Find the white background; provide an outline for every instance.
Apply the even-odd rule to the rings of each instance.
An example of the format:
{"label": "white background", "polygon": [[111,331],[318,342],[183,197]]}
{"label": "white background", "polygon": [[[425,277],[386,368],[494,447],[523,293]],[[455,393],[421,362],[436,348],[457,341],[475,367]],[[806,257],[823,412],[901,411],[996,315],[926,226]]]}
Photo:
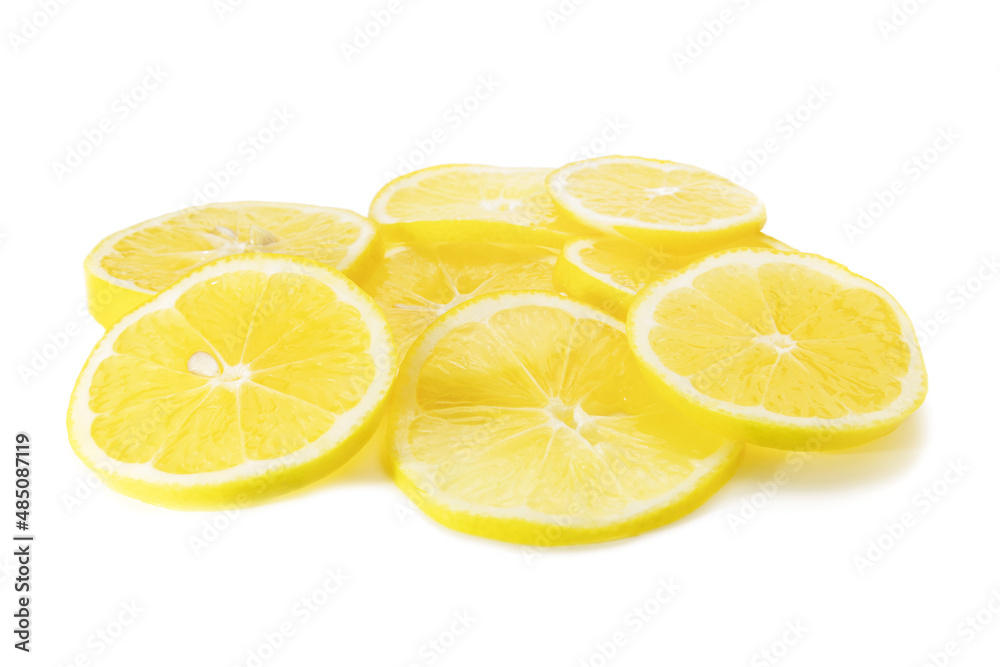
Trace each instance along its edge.
{"label": "white background", "polygon": [[[212,0],[66,2],[46,21],[34,0],[6,0],[0,19],[2,75],[0,259],[3,324],[2,432],[5,449],[21,429],[34,439],[34,651],[29,657],[11,649],[11,548],[1,547],[3,665],[243,665],[285,621],[295,632],[262,665],[455,665],[765,665],[771,644],[782,665],[922,665],[954,640],[949,664],[979,667],[1000,656],[1000,561],[997,414],[997,284],[975,277],[1000,250],[997,211],[999,5],[983,0],[907,3],[898,30],[887,31],[893,0],[659,2],[634,0],[563,2],[566,20],[554,21],[559,2],[406,0],[386,27],[348,60],[343,48],[387,2],[245,1],[222,13]],[[931,388],[925,406],[895,434],[857,450],[803,459],[753,450],[732,482],[692,516],[641,537],[597,546],[536,551],[454,533],[415,512],[381,471],[373,445],[333,477],[295,496],[231,516],[167,511],[115,494],[96,484],[68,446],[63,418],[74,379],[101,330],[84,311],[82,259],[105,234],[196,201],[260,199],[347,207],[364,213],[378,187],[440,126],[446,138],[423,163],[476,162],[513,166],[557,166],[589,149],[691,162],[731,177],[752,154],[764,163],[745,179],[769,207],[767,232],[798,248],[827,255],[888,288],[922,328],[937,316],[946,321],[924,339]],[[350,579],[306,620],[293,607],[338,568]],[[845,229],[899,178],[903,192],[858,236]],[[14,530],[10,449],[0,466],[3,544]],[[56,166],[105,120],[111,131],[68,173]],[[277,109],[295,116],[252,156],[245,142],[268,125]],[[142,611],[108,646],[98,637],[134,602]],[[212,177],[234,160],[240,172],[216,190]],[[663,579],[681,588],[666,604],[655,601]],[[884,532],[908,512],[915,520],[895,538]],[[449,635],[456,613],[474,619],[459,637]],[[625,642],[609,659],[600,650],[618,631]],[[691,39],[704,45],[687,64],[678,61]],[[994,611],[982,611],[978,632],[967,622],[994,596]],[[935,161],[923,171],[911,159],[926,151]],[[934,502],[914,498],[925,488],[937,488]],[[464,117],[449,109],[463,102],[474,109]],[[632,610],[646,603],[651,611],[642,621]],[[205,538],[209,545],[196,553],[191,538]]]}

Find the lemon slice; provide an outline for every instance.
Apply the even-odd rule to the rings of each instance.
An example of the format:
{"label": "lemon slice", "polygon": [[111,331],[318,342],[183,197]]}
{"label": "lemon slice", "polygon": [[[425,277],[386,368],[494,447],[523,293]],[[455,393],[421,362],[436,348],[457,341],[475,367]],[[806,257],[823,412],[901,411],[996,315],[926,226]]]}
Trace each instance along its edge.
{"label": "lemon slice", "polygon": [[682,252],[705,248],[762,229],[766,219],[765,206],[755,194],[720,176],[690,165],[637,157],[610,156],[572,163],[552,172],[547,181],[549,193],[560,209],[572,220],[611,235],[620,235],[648,245],[661,245]]}
{"label": "lemon slice", "polygon": [[550,249],[525,245],[470,243],[428,243],[392,247],[387,250],[383,263],[363,286],[381,308],[388,321],[401,357],[405,354],[413,340],[433,321],[447,310],[478,295],[502,290],[523,289],[553,289],[552,274],[557,255]]}
{"label": "lemon slice", "polygon": [[628,315],[629,342],[646,371],[668,396],[698,420],[723,433],[761,445],[789,449],[831,449],[859,444],[891,431],[920,406],[927,391],[926,372],[913,327],[900,305],[881,287],[820,256],[761,249],[743,249],[712,255],[678,273],[650,283],[636,296]]}
{"label": "lemon slice", "polygon": [[234,202],[189,208],[144,222],[107,237],[96,246],[84,262],[90,312],[106,329],[130,311],[193,270],[224,256],[254,252],[299,256],[315,260],[337,269],[356,280],[366,276],[377,264],[382,251],[375,225],[368,219],[348,210],[293,204],[254,202]]}
{"label": "lemon slice", "polygon": [[394,241],[471,241],[536,244],[559,247],[570,235],[584,233],[585,229],[561,217],[546,190],[545,181],[551,169],[507,168],[479,165],[458,164],[433,167],[411,172],[390,182],[375,197],[370,208],[369,216],[381,225],[387,239]]}
{"label": "lemon slice", "polygon": [[553,281],[557,289],[623,319],[636,293],[651,279],[677,270],[711,253],[727,249],[743,247],[767,247],[783,250],[793,249],[769,236],[756,232],[701,252],[680,254],[614,237],[588,237],[572,239],[565,244],[554,269]]}
{"label": "lemon slice", "polygon": [[736,442],[707,431],[668,408],[644,378],[627,344],[622,323],[587,305],[552,292],[513,291],[483,295],[454,308],[439,318],[415,341],[400,370],[388,420],[388,466],[397,484],[418,506],[442,524],[461,531],[512,542],[553,545],[600,541],[633,535],[671,521],[702,503],[730,477],[742,448]]}
{"label": "lemon slice", "polygon": [[245,255],[221,259],[188,275],[114,324],[93,350],[73,390],[67,420],[70,441],[78,456],[113,489],[153,504],[181,508],[243,506],[308,483],[330,472],[358,450],[375,428],[395,372],[395,357],[388,325],[372,300],[342,274],[310,260],[264,255]]}

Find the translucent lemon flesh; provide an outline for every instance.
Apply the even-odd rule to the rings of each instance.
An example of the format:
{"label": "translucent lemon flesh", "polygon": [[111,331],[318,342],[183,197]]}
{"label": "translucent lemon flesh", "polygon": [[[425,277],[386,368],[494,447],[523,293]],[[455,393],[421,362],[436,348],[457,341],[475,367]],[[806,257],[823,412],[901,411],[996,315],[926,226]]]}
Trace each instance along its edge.
{"label": "translucent lemon flesh", "polygon": [[70,438],[78,454],[114,487],[149,502],[181,507],[211,506],[235,500],[237,494],[252,493],[254,500],[313,480],[353,454],[374,425],[394,372],[393,352],[387,325],[369,298],[343,276],[313,262],[241,256],[220,260],[192,274],[117,323],[95,348],[75,387],[68,418]]}
{"label": "translucent lemon flesh", "polygon": [[705,248],[698,252],[678,254],[667,248],[645,245],[614,237],[594,237],[573,239],[564,246],[554,272],[554,283],[559,290],[623,319],[635,294],[650,280],[680,269],[708,254],[728,249],[744,247],[759,247],[792,250],[788,246],[762,233],[756,232]]}
{"label": "translucent lemon flesh", "polygon": [[765,250],[737,250],[708,258],[673,276],[650,284],[637,296],[629,315],[630,337],[634,348],[653,378],[673,396],[697,410],[698,416],[720,430],[766,445],[791,448],[815,447],[857,444],[891,430],[918,407],[926,391],[926,374],[912,327],[901,307],[884,290],[834,263],[816,256]]}
{"label": "translucent lemon flesh", "polygon": [[401,356],[405,353],[414,339],[434,320],[449,309],[478,295],[504,290],[521,289],[552,289],[552,271],[557,256],[549,249],[523,245],[472,243],[429,243],[394,247],[389,249],[382,264],[362,286],[376,301],[387,318]]}
{"label": "translucent lemon flesh", "polygon": [[623,236],[643,243],[672,244],[677,250],[698,248],[759,230],[767,219],[763,204],[753,193],[718,175],[690,165],[635,157],[611,156],[572,163],[553,172],[547,179],[548,189],[554,201],[575,222],[610,234]]}
{"label": "translucent lemon flesh", "polygon": [[206,205],[183,210],[131,227],[107,238],[98,245],[85,262],[90,310],[103,325],[110,326],[125,313],[197,268],[225,256],[248,253],[266,253],[303,257],[329,265],[356,279],[366,276],[378,261],[381,251],[374,223],[344,209],[256,202],[238,202]]}
{"label": "translucent lemon flesh", "polygon": [[442,316],[415,343],[400,374],[389,425],[389,463],[397,482],[431,517],[459,530],[510,541],[538,544],[563,544],[611,539],[637,533],[672,520],[702,502],[728,478],[741,448],[732,441],[707,432],[667,407],[645,379],[628,348],[621,324],[584,304],[549,292],[504,292],[476,298]]}
{"label": "translucent lemon flesh", "polygon": [[546,191],[545,180],[551,169],[506,168],[477,165],[444,165],[412,172],[389,183],[377,194],[371,205],[369,216],[381,225],[387,239],[395,241],[473,241],[535,244],[559,247],[570,235],[582,233],[585,229],[562,217]]}

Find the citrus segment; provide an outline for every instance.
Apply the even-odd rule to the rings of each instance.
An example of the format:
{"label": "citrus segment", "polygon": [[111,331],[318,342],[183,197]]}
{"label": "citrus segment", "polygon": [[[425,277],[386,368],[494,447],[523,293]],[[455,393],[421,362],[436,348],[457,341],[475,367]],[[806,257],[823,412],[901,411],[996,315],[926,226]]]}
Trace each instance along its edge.
{"label": "citrus segment", "polygon": [[405,353],[414,339],[434,320],[449,309],[478,295],[497,291],[519,289],[553,289],[552,273],[557,254],[550,249],[524,245],[473,243],[426,243],[396,246],[388,249],[382,264],[362,286],[379,304],[388,321],[401,356]]}
{"label": "citrus segment", "polygon": [[390,182],[374,198],[368,215],[380,225],[388,240],[412,242],[446,241],[450,242],[471,241],[536,244],[558,247],[571,235],[583,233],[586,229],[561,216],[546,190],[545,181],[551,169],[508,168],[479,165],[457,164],[432,167],[412,172]]}
{"label": "citrus segment", "polygon": [[647,244],[673,247],[679,251],[701,249],[759,230],[767,220],[764,205],[753,193],[716,174],[690,165],[638,157],[610,156],[571,163],[553,172],[547,179],[548,190],[557,207],[572,220],[587,227]]}
{"label": "citrus segment", "polygon": [[728,249],[746,247],[768,247],[783,250],[792,250],[788,246],[764,234],[756,232],[711,247],[699,252],[679,254],[663,247],[649,246],[616,237],[583,237],[572,239],[565,244],[555,267],[553,281],[559,290],[623,319],[635,294],[651,279],[680,269],[709,254]]}
{"label": "citrus segment", "polygon": [[742,249],[713,255],[681,271],[648,284],[636,297],[628,316],[629,342],[654,383],[692,416],[721,432],[766,446],[793,449],[835,448],[859,444],[892,430],[921,405],[926,392],[926,373],[912,325],[898,303],[881,287],[820,256],[761,249]]}
{"label": "citrus segment", "polygon": [[628,347],[622,323],[582,303],[550,292],[517,291],[489,294],[472,299],[441,316],[416,340],[401,369],[389,418],[388,463],[396,483],[429,515],[451,528],[503,540],[545,545],[599,541],[633,535],[668,522],[698,506],[731,475],[741,449],[734,441],[704,430],[666,406],[642,374]]}
{"label": "citrus segment", "polygon": [[353,279],[363,278],[374,268],[382,253],[375,226],[370,220],[344,209],[261,202],[236,202],[212,204],[190,208],[144,222],[107,237],[92,251],[85,261],[89,307],[95,318],[107,328],[125,314],[193,270],[222,257],[246,253],[266,253],[296,256],[315,260],[340,270]]}
{"label": "citrus segment", "polygon": [[216,261],[188,275],[116,323],[95,347],[73,391],[68,417],[69,438],[76,452],[111,488],[152,503],[185,509],[251,503],[315,480],[351,457],[374,428],[395,372],[395,357],[388,326],[372,300],[343,275],[315,261],[245,254]]}

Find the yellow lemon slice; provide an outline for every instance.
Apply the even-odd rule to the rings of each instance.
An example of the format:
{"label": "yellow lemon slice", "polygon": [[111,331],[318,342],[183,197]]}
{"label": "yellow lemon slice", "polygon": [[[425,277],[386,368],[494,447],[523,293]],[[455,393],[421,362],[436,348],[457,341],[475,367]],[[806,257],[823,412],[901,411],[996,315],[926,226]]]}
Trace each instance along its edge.
{"label": "yellow lemon slice", "polygon": [[690,165],[637,157],[609,156],[569,164],[553,172],[547,179],[549,193],[560,209],[572,220],[611,235],[618,235],[646,244],[672,248],[676,252],[686,252],[712,246],[761,229],[766,219],[764,204],[753,193],[716,174]]}
{"label": "yellow lemon slice", "polygon": [[393,241],[472,241],[533,244],[559,247],[570,235],[584,233],[585,229],[560,216],[546,189],[545,180],[551,169],[509,168],[480,165],[457,164],[432,167],[412,172],[390,182],[375,197],[370,208],[369,216],[381,225],[387,239]]}
{"label": "yellow lemon slice", "polygon": [[672,401],[701,422],[723,433],[761,445],[789,449],[831,449],[859,444],[891,431],[920,406],[927,391],[927,376],[913,327],[900,305],[881,287],[820,256],[761,249],[743,249],[712,255],[679,272],[648,284],[635,298],[628,315],[629,343],[651,378]]}
{"label": "yellow lemon slice", "polygon": [[388,420],[388,465],[396,483],[418,506],[442,524],[461,531],[508,541],[539,545],[557,545],[608,540],[640,533],[675,519],[702,503],[730,477],[742,448],[736,442],[703,429],[666,406],[642,374],[628,347],[622,323],[587,305],[552,292],[519,291],[488,294],[472,299],[442,315],[415,341],[400,370]]}
{"label": "yellow lemon slice", "polygon": [[215,203],[186,209],[138,224],[107,237],[96,246],[84,262],[89,308],[94,317],[107,329],[122,316],[196,268],[225,256],[254,252],[298,256],[318,261],[341,271],[354,280],[363,278],[376,266],[382,251],[375,225],[369,220],[348,210],[293,204],[254,202]]}
{"label": "yellow lemon slice", "polygon": [[391,247],[386,252],[384,261],[363,286],[381,308],[388,321],[401,357],[405,354],[413,340],[434,320],[449,309],[480,294],[513,289],[553,289],[552,274],[556,258],[555,251],[546,248],[523,245],[472,243],[427,243]]}
{"label": "yellow lemon slice", "polygon": [[726,249],[745,247],[767,247],[783,250],[793,249],[763,233],[756,232],[700,252],[677,254],[661,248],[647,246],[615,237],[587,237],[572,239],[565,244],[555,267],[553,279],[557,289],[618,317],[624,319],[634,296],[651,279],[677,270],[709,254]]}
{"label": "yellow lemon slice", "polygon": [[263,255],[245,255],[221,259],[189,274],[114,324],[93,350],[74,388],[67,419],[70,442],[81,459],[115,490],[151,503],[176,508],[202,508],[249,504],[312,482],[343,463],[360,448],[375,428],[397,367],[388,325],[371,298],[340,273],[309,260]]}

